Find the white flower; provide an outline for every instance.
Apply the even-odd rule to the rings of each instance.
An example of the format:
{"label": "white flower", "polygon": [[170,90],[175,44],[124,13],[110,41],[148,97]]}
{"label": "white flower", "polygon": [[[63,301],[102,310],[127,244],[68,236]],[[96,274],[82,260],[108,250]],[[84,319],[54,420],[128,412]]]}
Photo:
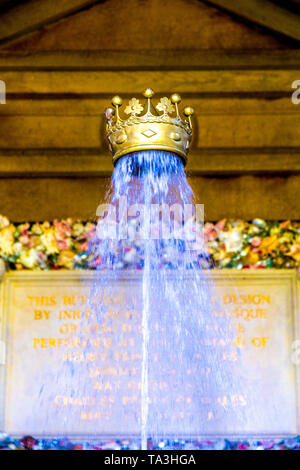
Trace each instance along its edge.
{"label": "white flower", "polygon": [[236,252],[241,250],[242,249],[243,239],[240,230],[234,229],[232,231],[228,232],[223,232],[222,237],[224,241],[226,249],[226,252]]}
{"label": "white flower", "polygon": [[22,265],[29,269],[31,269],[38,265],[39,264],[39,260],[37,252],[36,253],[35,249],[31,249],[29,250],[24,250],[21,254],[19,261]]}
{"label": "white flower", "polygon": [[18,242],[16,242],[15,244],[14,242],[13,249],[14,253],[16,254],[20,254],[23,248],[23,247],[22,243]]}

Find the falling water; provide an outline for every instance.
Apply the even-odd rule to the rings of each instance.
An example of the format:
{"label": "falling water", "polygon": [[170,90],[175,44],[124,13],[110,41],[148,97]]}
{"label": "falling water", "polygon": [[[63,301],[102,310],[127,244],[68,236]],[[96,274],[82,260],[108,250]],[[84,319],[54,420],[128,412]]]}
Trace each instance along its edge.
{"label": "falling water", "polygon": [[[111,187],[106,201],[112,207],[120,209],[121,201],[126,200],[128,220],[124,226],[123,214],[114,219],[116,212],[106,207],[105,217],[100,217],[98,224],[97,241],[92,244],[93,258],[103,258],[98,270],[101,274],[101,286],[105,280],[104,268],[114,272],[117,278],[126,267],[135,266],[140,272],[142,313],[141,326],[141,403],[140,424],[142,448],[146,450],[148,438],[173,436],[190,437],[200,433],[206,420],[205,429],[217,433],[220,420],[224,424],[225,408],[222,418],[214,416],[215,410],[204,401],[217,401],[219,391],[215,386],[230,380],[231,375],[225,366],[220,367],[220,360],[214,346],[216,338],[223,339],[226,334],[219,319],[217,330],[209,330],[214,306],[212,299],[213,286],[206,279],[204,270],[207,266],[207,255],[201,235],[201,221],[196,225],[191,225],[199,215],[196,211],[193,194],[186,177],[182,161],[174,154],[161,151],[135,152],[120,159],[114,170]],[[107,223],[114,232],[116,225],[124,238],[120,240],[103,236],[103,229],[107,230]],[[94,288],[95,293],[99,287],[100,279],[96,277]],[[197,231],[198,237],[196,247],[194,238]],[[176,232],[182,226],[186,231]],[[165,211],[170,210],[171,215]]]}
{"label": "falling water", "polygon": [[[23,429],[35,434],[44,430],[46,435],[83,436],[87,439],[128,438],[139,435],[142,449],[147,449],[160,440],[196,439],[233,433],[232,422],[242,430],[244,422],[251,421],[249,428],[255,425],[251,405],[248,415],[242,419],[239,411],[245,408],[240,391],[246,389],[237,364],[228,360],[233,352],[237,360],[240,353],[237,347],[233,350],[228,318],[214,315],[219,311],[216,291],[206,274],[208,257],[201,234],[201,212],[196,204],[185,174],[183,162],[174,154],[161,151],[144,151],[123,156],[116,164],[106,201],[97,208],[97,229],[89,248],[90,268],[95,268],[92,273],[84,272],[84,304],[69,308],[62,302],[66,287],[57,285],[57,311],[67,315],[81,313],[64,326],[75,328],[70,331],[59,330],[60,347],[37,351],[41,367],[35,371],[35,379],[24,382],[24,396],[34,395],[34,409],[26,407],[26,413],[21,412]],[[57,334],[57,315],[43,325],[45,338]],[[71,284],[75,296],[81,303],[81,293]]]}
{"label": "falling water", "polygon": [[[91,241],[88,254],[92,271],[83,273],[84,297],[74,284],[68,284],[68,291],[79,299],[79,304],[67,306],[63,301],[67,284],[57,285],[57,311],[42,325],[44,338],[58,335],[59,348],[43,348],[35,352],[40,365],[22,386],[22,396],[34,397],[25,411],[15,407],[16,411],[22,418],[21,425],[25,432],[90,439],[126,439],[139,436],[139,447],[152,449],[153,443],[169,440],[189,442],[196,439],[232,434],[234,422],[238,430],[250,422],[247,429],[255,426],[251,403],[248,415],[241,418],[241,410],[245,408],[240,391],[246,389],[237,364],[228,360],[233,352],[237,361],[240,352],[237,347],[233,350],[228,317],[215,315],[219,310],[216,292],[206,273],[208,257],[201,233],[201,215],[186,177],[181,159],[174,154],[161,151],[144,151],[130,154],[120,159],[116,164],[105,203],[97,208],[98,221],[95,235]],[[72,320],[57,323],[57,314],[62,313]],[[63,326],[75,328],[67,331],[61,330]]]}
{"label": "falling water", "polygon": [[[186,442],[201,438],[252,434],[258,430],[276,429],[277,410],[268,398],[268,392],[273,393],[274,383],[257,380],[255,356],[246,361],[241,349],[233,343],[231,326],[233,318],[218,306],[218,294],[205,269],[210,267],[201,229],[201,215],[186,177],[182,161],[174,154],[161,151],[146,151],[133,153],[123,157],[116,163],[105,205],[99,205],[97,230],[90,244],[88,255],[93,272],[83,272],[84,287],[88,303],[77,307],[86,314],[72,319],[73,332],[57,331],[63,324],[57,321],[57,313],[74,314],[72,305],[69,310],[62,300],[67,288],[81,299],[79,288],[71,284],[57,285],[57,303],[49,320],[41,325],[41,334],[45,339],[57,336],[60,347],[36,349],[35,354],[36,365],[20,385],[22,400],[14,405],[13,421],[18,422],[24,433],[71,436],[78,435],[87,439],[140,437],[141,447],[150,450],[153,442],[182,439]],[[14,370],[15,377],[24,370],[21,358]],[[53,289],[44,286],[43,295],[52,295]],[[257,407],[265,412],[263,418],[257,411]],[[22,350],[24,354],[30,346],[26,343]],[[8,431],[14,433],[14,429],[8,426]]]}
{"label": "falling water", "polygon": [[[143,299],[142,322],[142,362],[141,385],[141,446],[142,450],[147,450],[147,443],[148,433],[147,429],[149,405],[148,363],[149,359],[148,353],[149,351],[149,326],[150,304],[150,292],[149,288],[150,282],[150,253],[149,238],[144,245],[144,261],[143,284]],[[145,234],[149,234],[150,229],[149,224],[149,218],[146,214]],[[145,207],[147,207],[151,204],[148,190],[145,200]]]}

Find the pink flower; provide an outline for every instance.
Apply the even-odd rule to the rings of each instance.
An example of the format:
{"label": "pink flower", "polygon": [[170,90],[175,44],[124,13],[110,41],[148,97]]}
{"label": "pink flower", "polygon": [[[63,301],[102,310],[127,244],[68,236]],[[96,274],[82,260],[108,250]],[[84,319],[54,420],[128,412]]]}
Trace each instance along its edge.
{"label": "pink flower", "polygon": [[205,240],[213,240],[217,238],[217,234],[218,235],[214,225],[210,223],[206,223],[204,229],[204,234]]}
{"label": "pink flower", "polygon": [[58,249],[61,250],[67,250],[68,246],[69,245],[67,240],[65,239],[56,239],[56,244]]}
{"label": "pink flower", "polygon": [[71,236],[72,230],[70,223],[70,219],[66,220],[68,221],[61,220],[63,221],[59,221],[56,219],[55,218],[54,223],[55,229],[62,235]]}
{"label": "pink flower", "polygon": [[290,227],[291,223],[288,219],[287,221],[281,222],[279,225],[280,228],[283,229],[288,229]]}
{"label": "pink flower", "polygon": [[24,235],[23,233],[19,238],[19,242],[24,246],[31,248],[34,246],[34,242],[33,237],[27,234],[27,231],[24,231]]}
{"label": "pink flower", "polygon": [[96,257],[93,264],[95,265],[93,266],[98,266],[102,264],[103,262],[101,257],[97,257],[97,259]]}
{"label": "pink flower", "polygon": [[223,219],[221,220],[215,224],[215,228],[219,230],[224,230],[226,223],[226,219]]}
{"label": "pink flower", "polygon": [[259,237],[253,237],[251,240],[251,244],[253,247],[257,247],[259,246],[261,242],[261,238]]}
{"label": "pink flower", "polygon": [[238,446],[238,450],[247,450],[249,447],[249,445],[243,443],[239,443]]}
{"label": "pink flower", "polygon": [[90,224],[85,233],[86,238],[89,240],[93,239],[93,238],[96,234],[96,225],[94,225]]}
{"label": "pink flower", "polygon": [[78,243],[78,245],[77,246],[79,251],[82,252],[86,252],[88,248],[89,243],[87,242],[89,241],[86,241],[82,243]]}

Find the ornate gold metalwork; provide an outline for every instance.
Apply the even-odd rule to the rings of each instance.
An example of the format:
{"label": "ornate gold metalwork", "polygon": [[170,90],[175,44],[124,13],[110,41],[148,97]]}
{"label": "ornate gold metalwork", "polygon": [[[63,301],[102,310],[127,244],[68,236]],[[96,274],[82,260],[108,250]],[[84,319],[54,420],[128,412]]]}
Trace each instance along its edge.
{"label": "ornate gold metalwork", "polygon": [[165,114],[171,114],[175,111],[175,107],[172,105],[171,100],[166,97],[162,98],[161,97],[160,101],[156,107],[157,110],[161,111]]}
{"label": "ornate gold metalwork", "polygon": [[[106,109],[107,126],[106,127],[110,150],[112,151],[114,164],[121,156],[136,151],[158,149],[173,152],[180,156],[185,164],[187,160],[187,156],[192,136],[192,126],[191,117],[194,112],[193,108],[187,106],[184,110],[184,115],[188,118],[183,120],[180,116],[178,106],[181,101],[181,97],[176,93],[172,95],[170,100],[168,97],[161,98],[155,109],[151,102],[154,93],[152,89],[148,88],[142,93],[146,99],[146,103],[144,107],[135,97],[131,99],[125,109],[125,113],[130,115],[126,121],[120,117],[119,110],[122,104],[122,99],[118,96],[112,97],[112,103],[115,109],[111,108]],[[175,118],[169,115],[176,112]],[[160,115],[156,110],[163,112]]]}
{"label": "ornate gold metalwork", "polygon": [[125,112],[126,114],[137,115],[135,114],[139,115],[142,112],[144,108],[140,103],[138,99],[134,98],[133,98],[129,101],[129,105],[125,108]]}

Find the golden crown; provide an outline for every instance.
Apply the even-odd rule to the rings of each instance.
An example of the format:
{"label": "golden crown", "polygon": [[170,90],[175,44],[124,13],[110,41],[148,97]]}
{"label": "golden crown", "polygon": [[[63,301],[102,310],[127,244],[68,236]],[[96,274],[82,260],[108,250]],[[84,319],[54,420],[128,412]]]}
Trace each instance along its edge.
{"label": "golden crown", "polygon": [[[192,137],[192,126],[191,117],[194,112],[193,108],[189,107],[184,108],[184,114],[188,119],[181,119],[178,108],[181,98],[177,93],[173,94],[170,99],[166,97],[161,98],[155,109],[151,101],[154,94],[153,90],[149,88],[142,94],[146,99],[146,104],[143,106],[137,98],[132,98],[125,109],[125,113],[131,116],[126,120],[120,118],[119,109],[122,104],[122,99],[118,96],[112,97],[112,103],[115,109],[111,108],[107,108],[105,112],[107,123],[106,131],[110,149],[113,155],[113,163],[115,164],[120,157],[126,154],[136,151],[158,149],[173,152],[179,155],[186,165],[188,151]],[[169,115],[176,112],[175,118]],[[156,110],[160,111],[163,114],[159,114]]]}

